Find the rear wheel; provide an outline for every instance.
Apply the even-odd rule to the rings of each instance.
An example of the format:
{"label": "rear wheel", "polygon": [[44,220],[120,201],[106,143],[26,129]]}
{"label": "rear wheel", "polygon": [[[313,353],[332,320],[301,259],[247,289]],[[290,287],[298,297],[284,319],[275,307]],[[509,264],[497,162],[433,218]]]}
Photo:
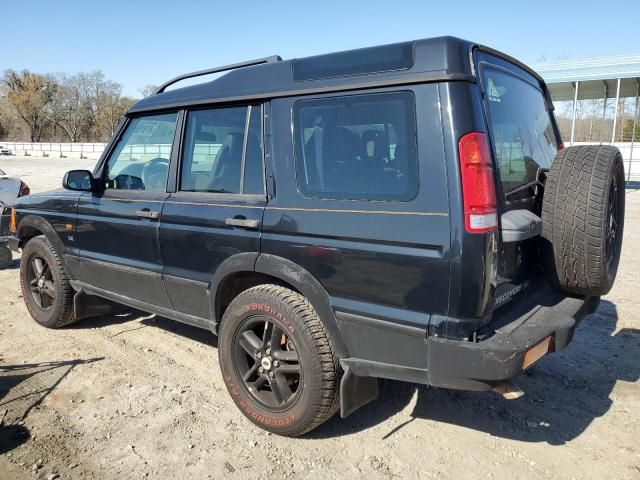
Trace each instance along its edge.
{"label": "rear wheel", "polygon": [[73,297],[74,291],[70,285],[68,277],[60,259],[50,243],[44,236],[39,236],[30,240],[23,249],[20,266],[20,275],[22,294],[26,305],[31,315],[39,324],[48,328],[59,328],[74,322],[73,311]]}
{"label": "rear wheel", "polygon": [[625,199],[624,171],[621,154],[615,146],[572,146],[559,152],[548,173],[543,201],[542,218],[547,276],[555,286],[568,293],[599,296],[608,293],[612,287],[617,273],[621,250],[624,221]]}
{"label": "rear wheel", "polygon": [[219,339],[219,359],[224,379],[233,400],[247,418],[262,428],[281,435],[292,436],[301,435],[315,428],[332,416],[338,408],[339,365],[323,326],[311,304],[300,294],[278,285],[261,285],[247,290],[236,297],[226,310],[222,322]]}

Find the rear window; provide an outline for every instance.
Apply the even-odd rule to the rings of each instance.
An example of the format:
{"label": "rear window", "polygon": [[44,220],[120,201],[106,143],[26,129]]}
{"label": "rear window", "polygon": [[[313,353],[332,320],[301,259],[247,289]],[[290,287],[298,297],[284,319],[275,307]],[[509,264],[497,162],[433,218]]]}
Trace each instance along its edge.
{"label": "rear window", "polygon": [[528,188],[511,195],[509,192],[529,182],[535,181],[539,167],[549,167],[558,150],[556,137],[542,92],[529,83],[510,74],[486,67],[483,73],[485,95],[488,106],[494,151],[499,177],[507,201],[530,196]]}
{"label": "rear window", "polygon": [[416,195],[418,187],[418,170],[414,97],[409,91],[396,93],[350,96],[298,101],[294,106],[296,170],[299,189],[305,196],[324,198],[369,200],[408,201]]}

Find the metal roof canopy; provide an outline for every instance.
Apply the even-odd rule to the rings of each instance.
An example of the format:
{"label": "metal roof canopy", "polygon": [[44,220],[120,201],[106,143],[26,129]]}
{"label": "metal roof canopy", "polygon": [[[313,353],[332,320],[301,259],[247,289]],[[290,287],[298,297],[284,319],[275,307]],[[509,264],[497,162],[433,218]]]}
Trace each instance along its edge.
{"label": "metal roof canopy", "polygon": [[[620,98],[635,97],[634,126],[638,120],[640,89],[640,55],[623,55],[617,56],[567,61],[557,61],[534,65],[533,69],[542,76],[554,101],[573,101],[573,107],[570,144],[574,143],[577,104],[578,100],[595,99],[604,99],[603,112],[603,119],[606,115],[607,99],[614,98],[614,115],[611,139],[610,143],[614,143],[616,130],[619,102]],[[632,128],[632,135],[628,174],[628,181],[630,178],[636,129]]]}
{"label": "metal roof canopy", "polygon": [[[597,80],[584,81],[579,79],[578,100],[612,98],[616,98],[617,86],[618,78],[613,79]],[[551,96],[554,101],[573,101],[575,94],[575,81],[558,83],[550,83],[545,80]],[[637,78],[622,78],[620,82],[619,98],[631,97],[635,97],[637,92],[637,85],[640,78],[640,71]],[[544,73],[542,75],[544,79]]]}
{"label": "metal roof canopy", "polygon": [[566,61],[556,61],[533,65],[532,68],[542,76],[547,84],[554,101],[573,100],[575,83],[580,82],[578,100],[587,99],[598,99],[605,98],[604,94],[605,86],[607,91],[606,98],[616,98],[617,80],[621,78],[620,87],[620,97],[636,97],[637,81],[640,77],[640,55],[622,55],[617,56]]}

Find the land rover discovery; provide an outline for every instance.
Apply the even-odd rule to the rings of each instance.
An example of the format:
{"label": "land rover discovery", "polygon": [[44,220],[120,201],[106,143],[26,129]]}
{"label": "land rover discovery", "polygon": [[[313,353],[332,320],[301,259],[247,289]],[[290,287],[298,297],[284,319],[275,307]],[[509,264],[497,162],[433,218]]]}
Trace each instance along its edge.
{"label": "land rover discovery", "polygon": [[[378,396],[378,377],[441,387],[518,394],[508,381],[546,355],[568,346],[579,320],[596,309],[600,297],[612,288],[619,262],[624,220],[624,172],[619,150],[609,146],[563,147],[546,83],[525,64],[489,48],[452,37],[440,37],[285,61],[272,57],[181,75],[130,108],[93,171],[68,171],[61,190],[19,198],[12,212],[13,248],[22,250],[20,276],[25,303],[33,318],[44,327],[59,328],[122,304],[210,330],[218,336],[219,364],[232,399],[249,420],[272,432],[293,437],[312,430],[340,410],[343,417]],[[216,79],[199,85],[166,89],[182,79],[225,72]]]}

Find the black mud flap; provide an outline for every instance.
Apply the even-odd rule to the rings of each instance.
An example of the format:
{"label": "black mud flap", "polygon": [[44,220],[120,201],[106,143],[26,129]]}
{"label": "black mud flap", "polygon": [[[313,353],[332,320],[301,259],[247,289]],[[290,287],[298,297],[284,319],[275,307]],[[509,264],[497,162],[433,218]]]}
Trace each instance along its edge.
{"label": "black mud flap", "polygon": [[0,269],[4,269],[10,265],[12,261],[12,254],[7,244],[0,240]]}
{"label": "black mud flap", "polygon": [[350,366],[346,366],[340,384],[340,405],[341,417],[345,418],[356,410],[377,398],[379,393],[378,384],[378,379],[373,377],[363,377],[355,375],[352,371]]}
{"label": "black mud flap", "polygon": [[73,300],[74,306],[74,315],[77,320],[82,320],[87,318],[118,313],[123,308],[119,305],[104,298],[88,294],[81,290],[76,293]]}

